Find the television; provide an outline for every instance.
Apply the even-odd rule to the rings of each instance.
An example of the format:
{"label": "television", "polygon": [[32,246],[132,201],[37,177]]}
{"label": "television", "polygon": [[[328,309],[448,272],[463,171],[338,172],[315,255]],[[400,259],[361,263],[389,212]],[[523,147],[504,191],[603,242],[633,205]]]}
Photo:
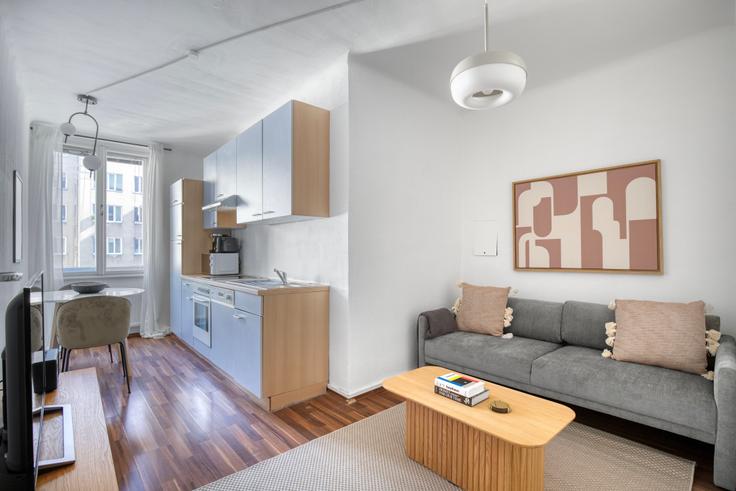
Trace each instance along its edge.
{"label": "television", "polygon": [[[6,309],[5,326],[5,347],[2,353],[3,390],[2,395],[2,428],[0,432],[0,489],[34,490],[38,473],[40,448],[43,433],[46,364],[48,354],[45,334],[43,273],[39,273],[10,301]],[[31,375],[34,370],[40,370],[35,378]]]}

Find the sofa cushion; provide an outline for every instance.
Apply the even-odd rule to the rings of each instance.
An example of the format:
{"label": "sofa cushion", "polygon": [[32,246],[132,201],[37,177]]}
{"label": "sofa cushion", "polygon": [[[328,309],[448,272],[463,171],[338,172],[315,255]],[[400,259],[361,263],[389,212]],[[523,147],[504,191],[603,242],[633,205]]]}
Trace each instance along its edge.
{"label": "sofa cushion", "polygon": [[532,364],[531,385],[598,403],[701,430],[711,434],[715,433],[716,410],[713,389],[713,383],[698,375],[657,367],[604,359],[597,348],[588,348],[577,346],[566,346],[537,358]]}
{"label": "sofa cushion", "polygon": [[440,364],[446,362],[471,368],[523,383],[530,383],[531,365],[535,359],[560,347],[558,344],[516,336],[510,339],[475,333],[458,331],[425,341],[425,357],[429,362]]}
{"label": "sofa cushion", "polygon": [[511,332],[515,335],[559,344],[562,343],[561,330],[563,303],[509,297],[507,305],[513,309],[513,320],[506,332]]}
{"label": "sofa cushion", "polygon": [[463,283],[461,305],[457,317],[457,323],[460,330],[496,336],[502,336],[504,328],[504,319],[510,287],[479,286]]}
{"label": "sofa cushion", "polygon": [[573,301],[568,301],[563,305],[561,335],[564,342],[571,345],[587,347],[602,350],[609,348],[606,344],[605,323],[615,321],[614,311],[610,310],[607,305],[593,303]]}

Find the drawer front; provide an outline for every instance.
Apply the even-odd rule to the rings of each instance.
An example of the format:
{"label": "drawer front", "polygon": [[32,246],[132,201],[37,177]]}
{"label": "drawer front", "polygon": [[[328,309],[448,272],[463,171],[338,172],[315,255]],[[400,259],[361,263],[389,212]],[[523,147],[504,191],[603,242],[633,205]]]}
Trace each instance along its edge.
{"label": "drawer front", "polygon": [[260,316],[262,316],[262,298],[259,296],[243,292],[235,291],[235,308]]}
{"label": "drawer front", "polygon": [[215,287],[211,287],[210,299],[217,302],[231,306],[235,305],[234,304],[234,293],[232,290]]}
{"label": "drawer front", "polygon": [[211,290],[214,288],[204,284],[196,283],[192,282],[191,284],[192,292],[204,296],[210,296]]}

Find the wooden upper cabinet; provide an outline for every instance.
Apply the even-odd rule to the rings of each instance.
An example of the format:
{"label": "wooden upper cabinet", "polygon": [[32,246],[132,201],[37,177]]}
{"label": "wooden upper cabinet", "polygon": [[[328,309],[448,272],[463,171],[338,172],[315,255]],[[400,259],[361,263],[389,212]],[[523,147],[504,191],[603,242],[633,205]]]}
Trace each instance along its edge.
{"label": "wooden upper cabinet", "polygon": [[263,119],[263,220],[287,217],[329,217],[329,111],[297,101],[291,101]]}
{"label": "wooden upper cabinet", "polygon": [[236,192],[238,199],[236,214],[238,223],[247,223],[261,220],[263,211],[262,190],[262,122],[260,121],[239,135],[236,140],[237,152]]}
{"label": "wooden upper cabinet", "polygon": [[236,194],[236,140],[230,140],[216,151],[216,168],[215,191],[215,201],[217,201]]}

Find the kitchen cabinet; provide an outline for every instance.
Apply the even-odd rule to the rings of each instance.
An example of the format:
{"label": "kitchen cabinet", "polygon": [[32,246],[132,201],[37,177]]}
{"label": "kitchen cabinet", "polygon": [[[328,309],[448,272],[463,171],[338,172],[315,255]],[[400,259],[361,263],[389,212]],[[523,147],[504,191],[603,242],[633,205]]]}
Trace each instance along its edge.
{"label": "kitchen cabinet", "polygon": [[191,281],[182,280],[181,285],[181,299],[180,332],[179,337],[190,346],[192,345],[193,308],[192,296],[193,292],[193,286]]}
{"label": "kitchen cabinet", "polygon": [[183,205],[180,201],[179,203],[171,206],[170,223],[170,240],[177,240],[181,241],[183,233]]}
{"label": "kitchen cabinet", "polygon": [[305,217],[329,217],[329,111],[297,101],[291,101],[263,119],[263,220],[287,221],[291,217],[298,219]]}
{"label": "kitchen cabinet", "polygon": [[170,327],[172,332],[179,337],[181,336],[181,262],[182,241],[174,240],[170,242],[171,265],[170,278]]}
{"label": "kitchen cabinet", "polygon": [[217,153],[213,152],[206,157],[203,162],[203,197],[202,206],[209,204],[215,201],[215,188],[217,176]]}
{"label": "kitchen cabinet", "polygon": [[233,317],[235,311],[233,305],[222,303],[213,299],[211,303],[211,315],[212,333],[210,358],[212,362],[224,371],[234,377],[233,369],[237,355],[237,340],[235,334],[235,320]]}
{"label": "kitchen cabinet", "polygon": [[261,337],[262,319],[259,315],[236,309],[233,315],[233,327],[232,331],[235,342],[232,357],[233,363],[231,367],[232,372],[237,382],[258,398],[262,398],[262,350]]}
{"label": "kitchen cabinet", "polygon": [[215,194],[215,201],[231,196],[235,195],[236,191],[236,140],[231,140],[216,150],[216,163]]}
{"label": "kitchen cabinet", "polygon": [[236,193],[238,197],[238,202],[236,212],[236,222],[241,223],[247,223],[261,220],[263,215],[262,186],[262,123],[260,121],[239,135],[236,140],[236,169]]}

